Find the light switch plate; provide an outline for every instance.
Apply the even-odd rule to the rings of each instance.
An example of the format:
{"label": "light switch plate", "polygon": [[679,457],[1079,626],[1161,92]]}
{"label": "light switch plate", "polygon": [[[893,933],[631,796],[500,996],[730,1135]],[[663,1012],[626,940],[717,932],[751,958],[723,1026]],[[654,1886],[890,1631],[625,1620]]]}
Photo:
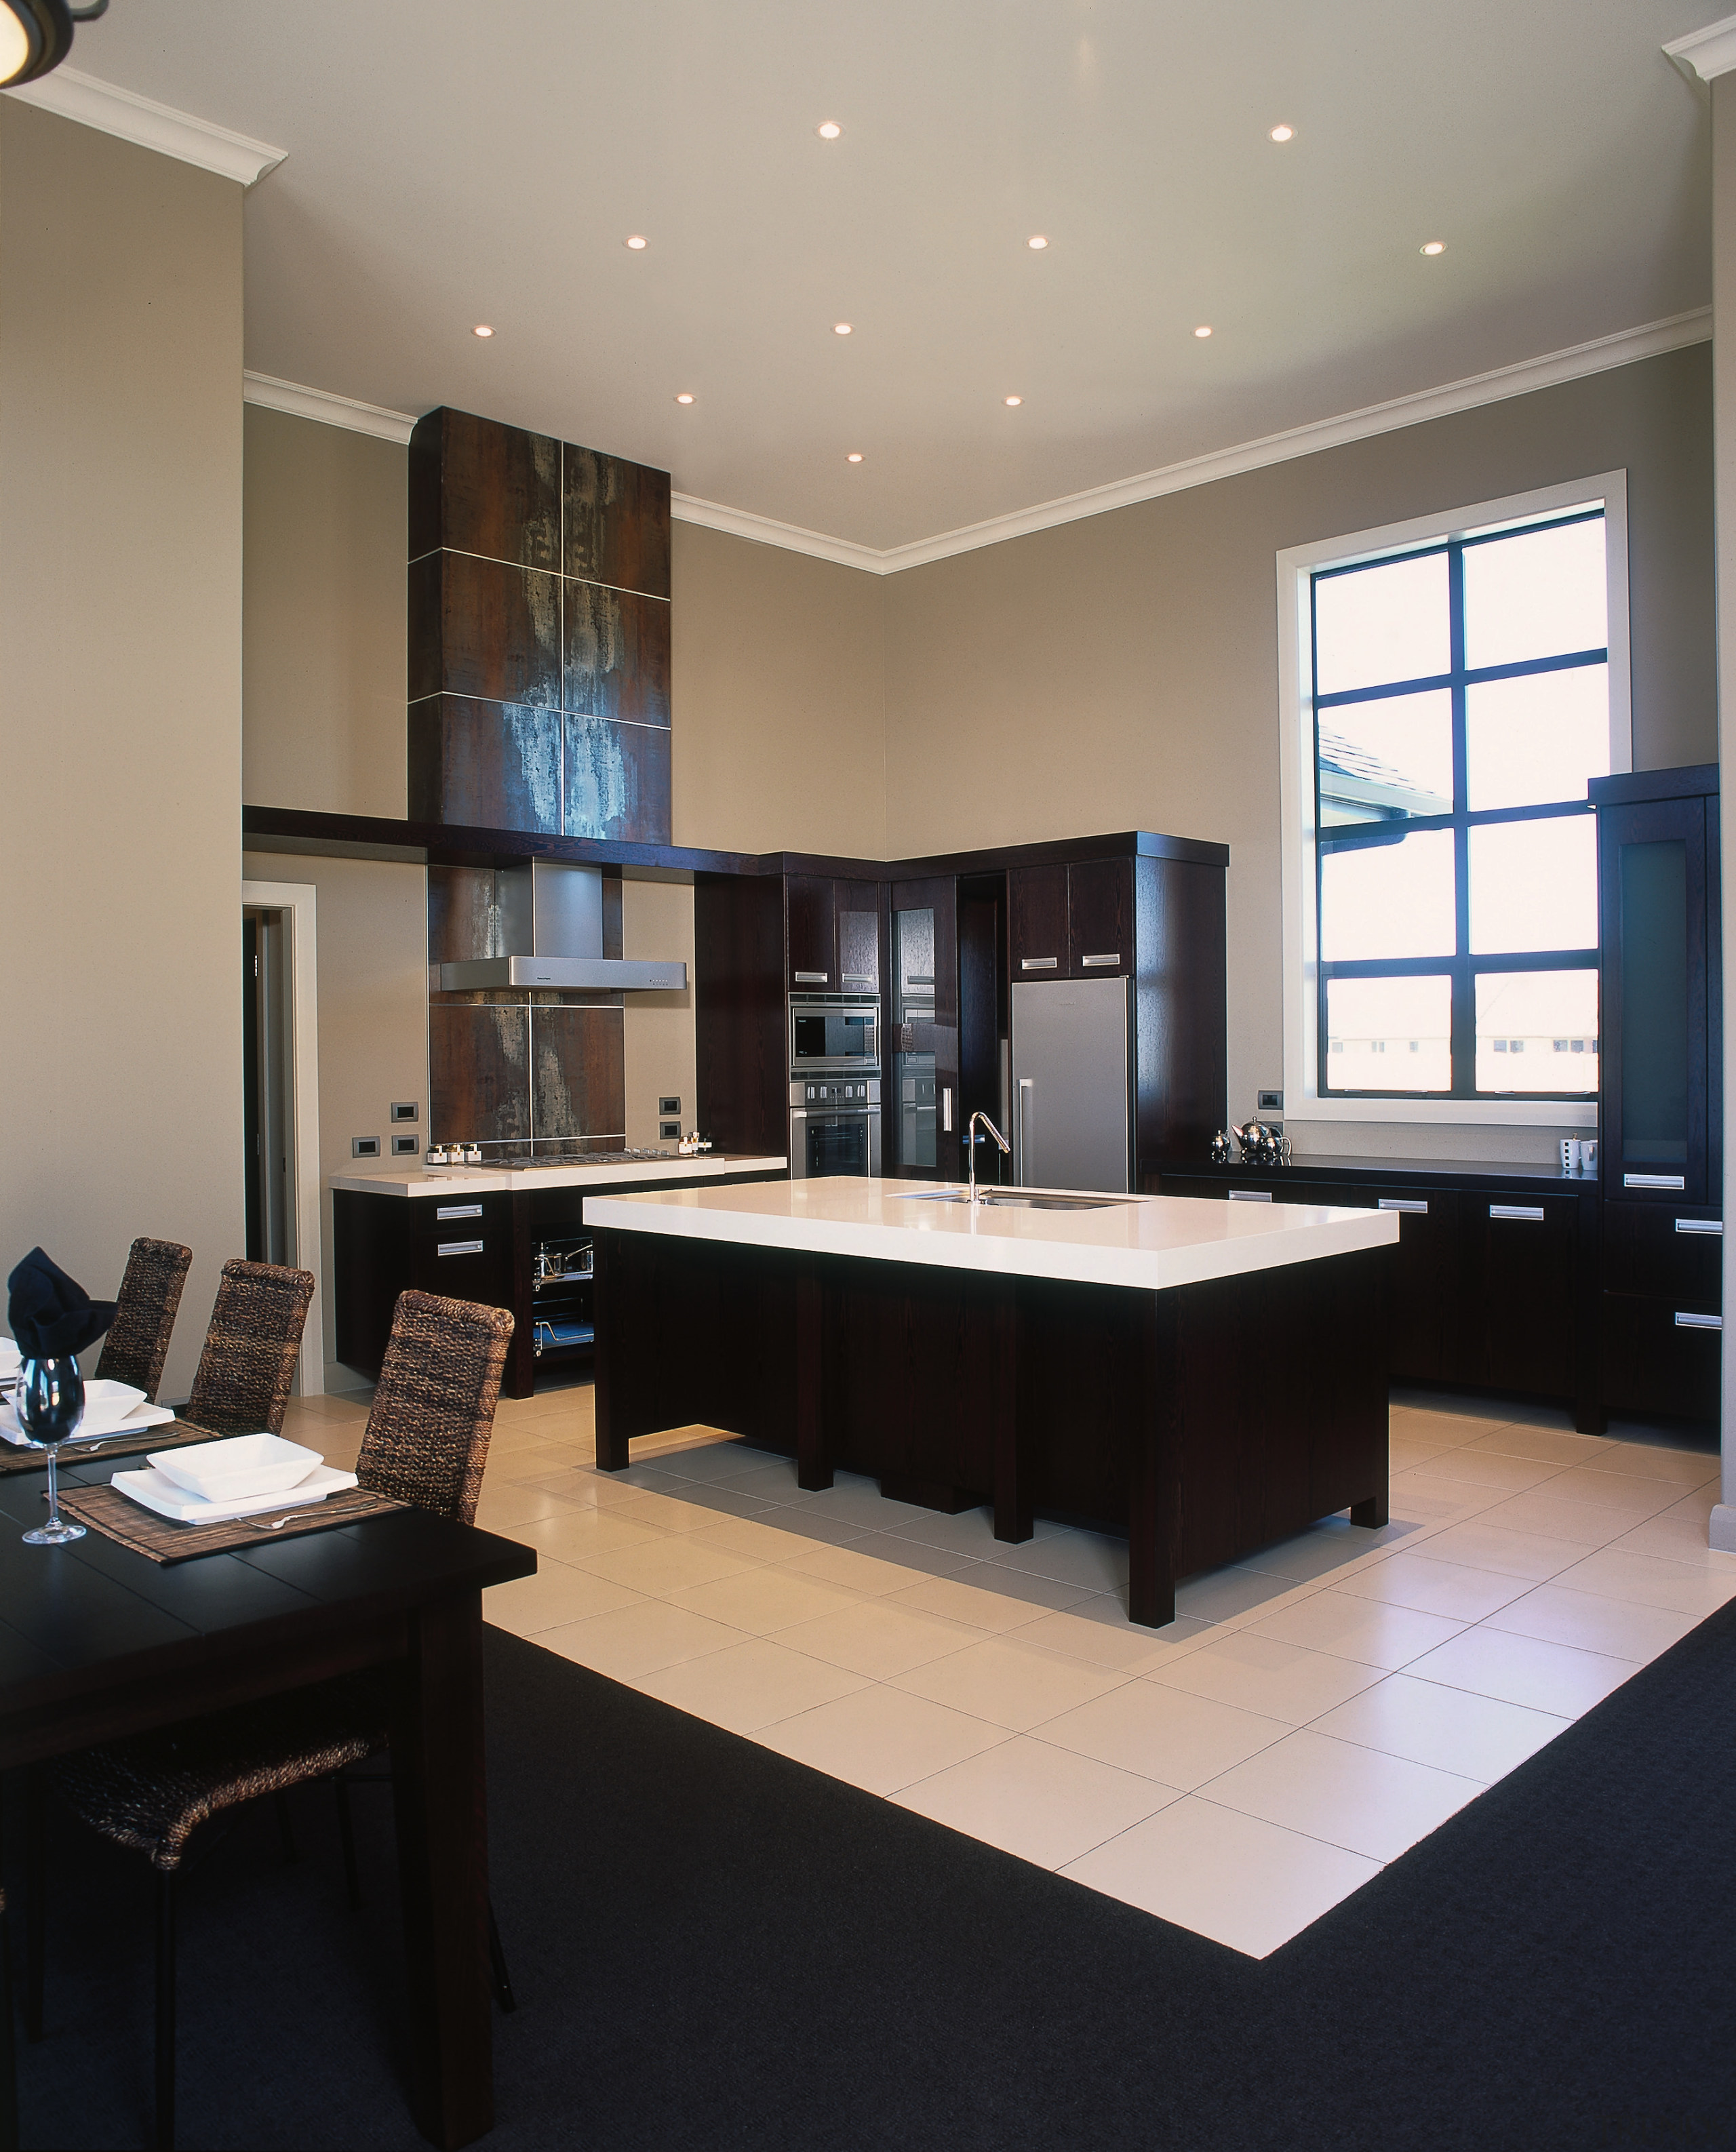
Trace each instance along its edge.
{"label": "light switch plate", "polygon": [[681,1112],[681,1102],[678,1097],[660,1096],[658,1111],[662,1116],[678,1116]]}
{"label": "light switch plate", "polygon": [[381,1155],[380,1139],[376,1136],[352,1137],[352,1158],[378,1158]]}
{"label": "light switch plate", "polygon": [[1260,1090],[1257,1094],[1257,1110],[1261,1113],[1269,1112],[1282,1113],[1284,1107],[1284,1094],[1282,1089]]}
{"label": "light switch plate", "polygon": [[416,1123],[419,1117],[419,1103],[415,1101],[392,1102],[390,1108],[390,1120],[395,1124]]}
{"label": "light switch plate", "polygon": [[658,1132],[660,1140],[679,1140],[681,1134],[681,1124],[678,1121],[660,1122]]}
{"label": "light switch plate", "polygon": [[414,1135],[395,1134],[392,1139],[392,1155],[398,1157],[414,1157],[419,1155],[420,1147],[419,1138]]}

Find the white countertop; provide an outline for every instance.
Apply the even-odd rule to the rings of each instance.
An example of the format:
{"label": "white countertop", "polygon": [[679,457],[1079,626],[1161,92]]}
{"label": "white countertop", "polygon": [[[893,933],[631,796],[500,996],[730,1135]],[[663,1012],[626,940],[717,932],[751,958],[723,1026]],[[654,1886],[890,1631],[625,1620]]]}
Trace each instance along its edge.
{"label": "white countertop", "polygon": [[1161,1196],[1117,1199],[1101,1208],[1072,1212],[980,1207],[931,1200],[935,1183],[842,1177],[607,1197],[586,1205],[587,1225],[698,1240],[1152,1290],[1159,1290],[1396,1243],[1401,1221],[1391,1212],[1291,1204],[1257,1205]]}
{"label": "white countertop", "polygon": [[785,1172],[787,1158],[749,1156],[713,1152],[684,1158],[673,1155],[652,1160],[624,1160],[617,1164],[586,1163],[537,1168],[532,1171],[512,1172],[496,1166],[426,1167],[421,1165],[332,1175],[328,1184],[333,1190],[422,1199],[546,1189],[596,1189],[627,1183],[702,1181],[739,1172]]}

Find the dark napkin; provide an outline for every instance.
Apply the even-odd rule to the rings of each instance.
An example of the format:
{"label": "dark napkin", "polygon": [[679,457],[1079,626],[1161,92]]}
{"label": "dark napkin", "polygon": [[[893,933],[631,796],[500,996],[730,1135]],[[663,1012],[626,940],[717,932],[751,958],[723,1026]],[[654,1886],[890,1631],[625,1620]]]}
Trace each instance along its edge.
{"label": "dark napkin", "polygon": [[83,1287],[64,1272],[38,1246],[13,1269],[8,1281],[9,1294],[8,1322],[13,1337],[25,1360],[58,1358],[82,1352],[108,1332],[115,1317],[115,1302],[92,1301]]}

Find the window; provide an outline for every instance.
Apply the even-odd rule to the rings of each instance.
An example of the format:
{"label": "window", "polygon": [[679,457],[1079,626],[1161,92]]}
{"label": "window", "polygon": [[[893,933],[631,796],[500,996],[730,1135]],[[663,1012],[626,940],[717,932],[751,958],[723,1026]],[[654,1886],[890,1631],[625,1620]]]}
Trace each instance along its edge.
{"label": "window", "polygon": [[1287,735],[1287,903],[1302,916],[1287,921],[1287,1089],[1302,1117],[1590,1120],[1598,1084],[1596,832],[1586,780],[1627,765],[1624,497],[1618,476],[1514,502],[1487,504],[1446,522],[1369,535],[1280,556],[1281,594],[1296,610]]}

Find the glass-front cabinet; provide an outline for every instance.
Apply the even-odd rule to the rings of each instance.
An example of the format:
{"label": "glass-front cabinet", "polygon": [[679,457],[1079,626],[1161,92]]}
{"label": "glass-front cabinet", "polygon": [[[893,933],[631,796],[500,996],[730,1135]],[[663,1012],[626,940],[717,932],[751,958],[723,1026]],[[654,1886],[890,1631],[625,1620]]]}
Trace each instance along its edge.
{"label": "glass-front cabinet", "polygon": [[959,1145],[957,1117],[958,1075],[957,974],[955,883],[950,877],[893,884],[891,894],[891,975],[886,1060],[884,1145],[888,1177],[955,1178],[958,1171]]}

